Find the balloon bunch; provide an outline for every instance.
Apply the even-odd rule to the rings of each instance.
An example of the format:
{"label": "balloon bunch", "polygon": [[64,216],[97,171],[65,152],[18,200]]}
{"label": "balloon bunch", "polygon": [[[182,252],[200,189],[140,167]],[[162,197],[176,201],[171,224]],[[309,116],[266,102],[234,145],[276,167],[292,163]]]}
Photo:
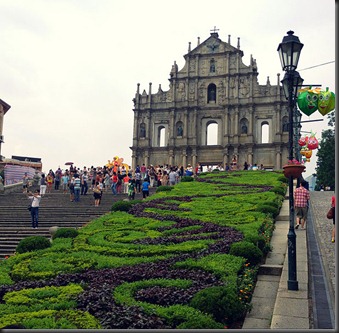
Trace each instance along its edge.
{"label": "balloon bunch", "polygon": [[305,162],[309,162],[312,155],[312,152],[313,150],[318,148],[319,144],[317,138],[315,137],[315,133],[311,132],[310,136],[305,136],[300,138],[298,141],[299,146],[301,146],[300,154],[304,156],[302,156],[302,160],[305,164]]}
{"label": "balloon bunch", "polygon": [[108,163],[105,165],[109,168],[113,168],[113,171],[116,172],[118,171],[120,167],[124,166],[126,171],[128,172],[129,171],[129,167],[128,164],[122,162],[125,160],[122,158],[117,157],[119,156],[114,156],[112,161],[108,160]]}
{"label": "balloon bunch", "polygon": [[300,110],[305,114],[309,116],[317,110],[324,116],[335,108],[335,94],[329,90],[328,86],[324,92],[319,88],[312,89],[312,87],[307,87],[309,88],[304,88],[299,90],[299,94],[297,98],[297,103]]}

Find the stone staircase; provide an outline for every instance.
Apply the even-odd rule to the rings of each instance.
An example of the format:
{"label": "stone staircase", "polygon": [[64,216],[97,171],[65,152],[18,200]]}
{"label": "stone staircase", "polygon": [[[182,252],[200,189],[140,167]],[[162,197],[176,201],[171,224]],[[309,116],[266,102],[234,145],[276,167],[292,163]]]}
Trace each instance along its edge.
{"label": "stone staircase", "polygon": [[[27,207],[30,201],[25,194],[24,195],[19,187],[17,191],[2,195],[0,195],[0,260],[4,259],[6,256],[13,255],[17,245],[21,239],[30,236],[38,235],[50,238],[49,228],[53,226],[78,228],[82,226],[94,219],[109,212],[110,212],[113,203],[120,200],[127,199],[127,194],[119,194],[114,196],[110,189],[103,193],[101,205],[95,208],[93,195],[90,189],[87,195],[82,195],[79,202],[71,202],[69,193],[65,194],[60,191],[53,190],[42,198],[39,210],[39,229],[33,229],[31,225],[31,217]],[[142,194],[136,194],[135,200],[142,199]],[[155,192],[156,188],[150,188],[150,195]]]}

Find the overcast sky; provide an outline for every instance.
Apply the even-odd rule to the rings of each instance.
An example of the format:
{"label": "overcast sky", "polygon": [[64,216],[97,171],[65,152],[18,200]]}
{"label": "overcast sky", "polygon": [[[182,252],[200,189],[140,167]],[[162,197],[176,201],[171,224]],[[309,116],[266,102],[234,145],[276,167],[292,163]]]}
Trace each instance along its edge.
{"label": "overcast sky", "polygon": [[[217,27],[220,39],[226,42],[231,34],[231,45],[236,46],[240,36],[240,48],[244,52],[243,63],[249,66],[251,53],[257,62],[260,84],[265,84],[269,75],[272,86],[277,84],[277,72],[283,76],[277,48],[288,30],[293,30],[304,45],[298,67],[305,84],[319,84],[335,93],[335,0],[237,0],[216,0],[212,1],[192,0],[173,0],[169,1],[151,0],[20,0],[0,0],[0,98],[12,106],[5,116],[3,132],[5,142],[0,153],[8,159],[13,155],[36,157],[42,158],[44,172],[58,167],[65,168],[65,162],[72,161],[78,167],[103,166],[115,156],[122,157],[127,164],[131,164],[131,151],[133,127],[133,102],[138,82],[142,93],[152,81],[153,94],[157,91],[160,83],[164,92],[169,89],[169,73],[175,60],[180,70],[184,65],[183,55],[187,53],[189,41],[195,47],[199,36],[201,44],[210,36],[211,28]],[[328,120],[317,111],[310,117],[304,115],[302,120],[324,119],[324,121],[303,123],[302,131],[315,131],[320,142],[322,129],[327,129]],[[308,164],[305,177],[315,172],[316,150]]]}

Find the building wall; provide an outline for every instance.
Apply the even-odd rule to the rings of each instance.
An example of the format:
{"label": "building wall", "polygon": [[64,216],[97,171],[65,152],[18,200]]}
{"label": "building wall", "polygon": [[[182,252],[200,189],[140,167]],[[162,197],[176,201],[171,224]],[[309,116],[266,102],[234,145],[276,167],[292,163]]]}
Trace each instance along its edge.
{"label": "building wall", "polygon": [[[256,61],[251,55],[248,67],[242,61],[243,53],[240,49],[240,39],[236,48],[230,44],[230,35],[228,42],[222,41],[217,33],[213,32],[208,39],[201,43],[184,55],[185,65],[180,71],[174,61],[170,74],[170,86],[168,91],[163,91],[160,84],[157,93],[152,93],[152,83],[149,84],[148,93],[144,90],[141,94],[139,83],[134,100],[134,120],[132,154],[132,168],[142,164],[148,165],[167,164],[174,165],[219,164],[230,164],[234,155],[241,167],[244,162],[262,164],[266,167],[280,169],[288,157],[288,132],[283,130],[283,119],[288,116],[287,102],[280,85],[280,78],[277,74],[277,85],[271,85],[268,77],[266,85],[259,85],[257,78],[258,74]],[[210,124],[217,124],[217,143],[207,146],[207,129]],[[262,140],[262,125],[269,125],[268,142]],[[161,132],[163,137],[161,142]]]}

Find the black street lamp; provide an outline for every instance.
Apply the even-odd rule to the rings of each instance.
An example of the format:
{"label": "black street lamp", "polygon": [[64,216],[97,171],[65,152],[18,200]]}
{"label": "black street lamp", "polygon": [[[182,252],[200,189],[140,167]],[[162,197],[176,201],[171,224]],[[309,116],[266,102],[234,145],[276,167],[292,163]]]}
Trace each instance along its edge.
{"label": "black street lamp", "polygon": [[[288,100],[289,114],[289,154],[288,159],[293,160],[294,136],[294,132],[293,128],[297,93],[303,82],[303,80],[296,70],[303,45],[297,36],[294,36],[294,31],[288,31],[287,34],[279,45],[277,50],[279,53],[282,68],[285,72],[284,79],[280,82],[282,82],[285,95]],[[296,264],[296,236],[294,226],[294,209],[293,176],[289,176],[289,207],[290,211],[289,218],[288,247],[288,279],[287,284],[288,290],[298,290],[298,286]]]}

